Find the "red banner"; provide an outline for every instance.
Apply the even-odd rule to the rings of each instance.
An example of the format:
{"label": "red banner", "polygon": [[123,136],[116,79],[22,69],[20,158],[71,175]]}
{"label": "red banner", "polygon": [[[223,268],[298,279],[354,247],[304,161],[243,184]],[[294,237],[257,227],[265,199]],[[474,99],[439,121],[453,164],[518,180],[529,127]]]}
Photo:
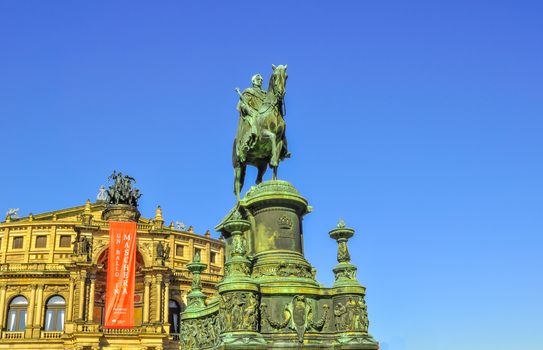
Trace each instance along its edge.
{"label": "red banner", "polygon": [[134,300],[135,278],[136,246],[136,236],[137,226],[135,222],[121,222],[109,221],[110,238],[108,258],[105,315],[104,327],[109,328],[130,328],[134,327]]}

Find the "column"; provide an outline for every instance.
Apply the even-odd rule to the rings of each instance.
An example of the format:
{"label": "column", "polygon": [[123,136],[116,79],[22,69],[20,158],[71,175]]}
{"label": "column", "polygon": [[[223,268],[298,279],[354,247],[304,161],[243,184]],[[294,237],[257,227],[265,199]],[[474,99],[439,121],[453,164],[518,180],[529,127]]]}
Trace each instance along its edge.
{"label": "column", "polygon": [[74,291],[74,287],[75,279],[72,277],[70,277],[69,282],[69,294],[68,298],[66,316],[66,320],[67,322],[72,321],[73,317],[73,307]]}
{"label": "column", "polygon": [[41,326],[42,321],[42,317],[44,305],[43,304],[43,299],[44,285],[38,285],[37,293],[37,297],[36,310],[34,320],[34,327],[38,329],[38,330],[41,329],[42,325]]}
{"label": "column", "polygon": [[80,281],[79,286],[79,301],[78,318],[76,319],[83,320],[84,318],[84,314],[85,294],[86,275],[86,271],[81,271]]}
{"label": "column", "polygon": [[0,286],[0,329],[3,329],[4,327],[5,315],[5,311],[7,308],[5,304],[6,302],[6,294],[7,284],[3,283]]}
{"label": "column", "polygon": [[162,305],[161,304],[162,284],[162,275],[157,273],[156,278],[156,301],[155,299],[156,305],[155,322],[160,322],[161,320],[161,309]]}
{"label": "column", "polygon": [[[169,281],[165,279],[164,287],[164,291],[163,310],[163,323],[168,323],[169,321]],[[166,333],[169,333],[169,328],[168,326],[166,330],[165,328]]]}
{"label": "column", "polygon": [[148,323],[149,321],[150,305],[150,286],[152,278],[152,276],[146,275],[144,278],[144,296],[143,317],[143,323]]}
{"label": "column", "polygon": [[89,322],[93,322],[94,307],[95,291],[95,278],[91,278],[90,281],[90,288],[88,302],[87,319]]}

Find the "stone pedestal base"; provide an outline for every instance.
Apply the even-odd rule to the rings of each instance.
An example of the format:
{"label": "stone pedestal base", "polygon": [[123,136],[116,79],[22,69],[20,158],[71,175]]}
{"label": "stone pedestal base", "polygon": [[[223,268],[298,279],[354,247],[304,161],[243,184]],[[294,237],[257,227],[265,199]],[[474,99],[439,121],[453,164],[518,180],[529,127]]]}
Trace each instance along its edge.
{"label": "stone pedestal base", "polygon": [[[216,229],[220,230],[226,239],[228,256],[225,279],[219,283],[219,297],[209,302],[206,307],[196,312],[183,312],[181,337],[183,349],[188,350],[226,349],[230,350],[267,349],[353,349],[378,350],[378,343],[367,333],[368,327],[367,310],[364,298],[366,289],[355,279],[356,268],[350,264],[345,240],[340,248],[346,250],[340,257],[346,262],[336,266],[335,274],[338,282],[331,288],[322,287],[315,279],[315,272],[303,254],[303,240],[302,217],[311,210],[306,201],[290,183],[283,181],[268,181],[252,188]],[[339,233],[352,232],[347,229],[340,229]]]}

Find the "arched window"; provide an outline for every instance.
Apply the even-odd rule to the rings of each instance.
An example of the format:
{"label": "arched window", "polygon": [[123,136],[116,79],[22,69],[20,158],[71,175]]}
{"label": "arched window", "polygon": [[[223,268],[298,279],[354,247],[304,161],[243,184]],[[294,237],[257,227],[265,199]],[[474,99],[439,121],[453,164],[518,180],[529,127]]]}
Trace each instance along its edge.
{"label": "arched window", "polygon": [[180,333],[180,313],[183,311],[180,306],[176,301],[170,299],[169,304],[169,320],[168,320],[170,324],[170,334],[176,334]]}
{"label": "arched window", "polygon": [[22,296],[18,296],[13,298],[9,305],[9,309],[7,317],[7,331],[24,331],[26,328],[27,312],[28,302],[26,298]]}
{"label": "arched window", "polygon": [[48,299],[46,306],[45,318],[45,322],[44,331],[63,331],[64,327],[65,305],[66,305],[65,300],[63,297],[56,295]]}

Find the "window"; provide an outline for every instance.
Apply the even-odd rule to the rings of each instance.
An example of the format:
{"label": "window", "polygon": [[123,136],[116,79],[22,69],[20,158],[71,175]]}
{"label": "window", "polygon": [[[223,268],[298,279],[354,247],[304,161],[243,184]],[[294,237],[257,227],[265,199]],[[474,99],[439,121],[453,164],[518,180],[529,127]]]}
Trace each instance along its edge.
{"label": "window", "polygon": [[47,243],[47,236],[38,236],[36,237],[35,248],[45,248]]}
{"label": "window", "polygon": [[210,263],[216,264],[217,262],[217,253],[215,252],[210,252]]}
{"label": "window", "polygon": [[169,316],[170,330],[170,334],[179,334],[180,332],[180,313],[183,311],[177,302],[173,300],[169,300]]}
{"label": "window", "polygon": [[72,242],[71,241],[71,236],[69,235],[61,235],[60,238],[59,247],[70,247]]}
{"label": "window", "polygon": [[183,256],[184,254],[184,246],[179,244],[176,245],[175,255],[178,256]]}
{"label": "window", "polygon": [[14,237],[13,240],[12,249],[22,249],[23,247],[23,241],[24,237]]}
{"label": "window", "polygon": [[27,310],[28,302],[26,298],[22,296],[14,297],[9,305],[9,307],[7,318],[7,330],[12,332],[17,331],[24,331],[26,328]]}
{"label": "window", "polygon": [[65,305],[66,305],[65,301],[63,297],[56,295],[58,296],[52,296],[48,301],[46,305],[44,328],[45,331],[63,331],[64,327]]}
{"label": "window", "polygon": [[170,300],[169,303],[169,320],[168,320],[170,324],[170,333],[172,334],[180,333],[179,326],[179,319],[180,309],[179,305],[176,301]]}

